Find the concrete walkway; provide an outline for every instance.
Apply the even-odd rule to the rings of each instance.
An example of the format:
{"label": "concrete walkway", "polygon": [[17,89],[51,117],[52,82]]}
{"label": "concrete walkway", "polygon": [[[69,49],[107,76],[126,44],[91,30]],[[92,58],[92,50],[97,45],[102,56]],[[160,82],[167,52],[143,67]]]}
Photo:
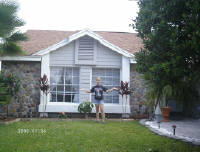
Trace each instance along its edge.
{"label": "concrete walkway", "polygon": [[[144,119],[140,121],[140,123],[146,126],[152,131],[160,135],[182,140],[186,142],[190,142],[196,145],[200,145],[200,120],[187,120],[175,121],[163,122],[160,124],[160,128],[159,129],[158,123],[154,121],[149,121]],[[176,128],[175,135],[173,134],[173,130],[172,126],[175,125],[176,125]]]}

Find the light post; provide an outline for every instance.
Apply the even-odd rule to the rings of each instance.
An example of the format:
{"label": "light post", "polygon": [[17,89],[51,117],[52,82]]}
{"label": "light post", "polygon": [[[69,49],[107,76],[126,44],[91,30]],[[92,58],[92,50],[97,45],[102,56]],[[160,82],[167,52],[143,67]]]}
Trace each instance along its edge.
{"label": "light post", "polygon": [[173,131],[173,135],[175,135],[176,129],[176,125],[172,125]]}

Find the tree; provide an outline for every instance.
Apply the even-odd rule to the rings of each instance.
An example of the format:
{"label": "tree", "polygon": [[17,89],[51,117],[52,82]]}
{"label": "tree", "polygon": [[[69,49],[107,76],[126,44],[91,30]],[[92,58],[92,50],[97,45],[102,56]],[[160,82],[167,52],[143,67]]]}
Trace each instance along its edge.
{"label": "tree", "polygon": [[157,102],[161,99],[163,90],[167,86],[172,86],[172,97],[180,101],[183,101],[184,105],[185,105],[184,110],[188,110],[188,106],[192,103],[196,103],[198,97],[197,86],[200,79],[200,44],[199,46],[200,38],[200,1],[196,0],[140,0],[138,2],[140,10],[135,20],[135,24],[132,24],[138,33],[138,35],[143,41],[144,46],[141,51],[135,54],[136,60],[137,61],[136,70],[144,75],[144,78],[149,86],[153,86],[155,89],[151,89],[157,92],[156,96]]}
{"label": "tree", "polygon": [[5,55],[14,55],[23,53],[22,49],[17,44],[17,42],[27,40],[27,36],[19,31],[18,28],[24,25],[25,23],[17,16],[17,12],[19,7],[17,3],[13,1],[0,1],[0,56]]}
{"label": "tree", "polygon": [[0,105],[6,105],[7,110],[6,111],[6,117],[8,117],[8,107],[13,98],[16,96],[20,88],[20,82],[19,78],[14,75],[10,74],[12,73],[6,74],[0,72]]}

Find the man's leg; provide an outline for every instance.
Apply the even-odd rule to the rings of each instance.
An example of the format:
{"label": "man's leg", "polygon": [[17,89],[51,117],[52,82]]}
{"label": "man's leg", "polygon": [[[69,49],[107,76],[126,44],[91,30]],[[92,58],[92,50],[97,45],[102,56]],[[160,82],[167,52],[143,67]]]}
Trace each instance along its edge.
{"label": "man's leg", "polygon": [[105,120],[104,105],[105,104],[100,104],[100,108],[102,116],[102,122],[106,121]]}
{"label": "man's leg", "polygon": [[99,121],[99,104],[95,104],[96,110],[96,121]]}

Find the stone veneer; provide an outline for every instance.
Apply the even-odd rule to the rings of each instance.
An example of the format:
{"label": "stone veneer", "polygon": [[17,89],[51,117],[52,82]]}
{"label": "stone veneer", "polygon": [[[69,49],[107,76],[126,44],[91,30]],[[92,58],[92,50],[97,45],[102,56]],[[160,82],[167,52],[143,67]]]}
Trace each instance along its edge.
{"label": "stone veneer", "polygon": [[137,73],[135,69],[135,65],[133,64],[131,64],[130,69],[130,87],[132,88],[133,92],[130,97],[131,114],[134,117],[143,117],[146,113],[147,115],[147,107],[145,105],[146,100],[144,96],[145,90],[144,84],[144,80],[141,78],[141,74]]}
{"label": "stone veneer", "polygon": [[[9,106],[9,115],[16,117],[33,117],[38,116],[38,106],[40,102],[40,94],[39,81],[41,74],[41,63],[39,62],[30,62],[16,61],[18,62],[10,61],[3,61],[2,64],[2,72],[15,74],[16,76],[20,78],[20,89],[16,97],[13,98],[13,100]],[[5,114],[5,107],[1,106],[0,107],[0,112],[1,114]]]}
{"label": "stone veneer", "polygon": [[[40,102],[40,96],[39,81],[41,74],[41,63],[39,62],[24,62],[20,61],[16,62],[12,61],[3,61],[2,64],[2,72],[7,73],[12,73],[19,77],[21,81],[20,84],[21,84],[20,89],[16,97],[13,99],[12,104],[9,105],[9,115],[17,117],[34,117],[39,116],[38,110],[38,106]],[[143,116],[145,115],[147,110],[145,105],[144,104],[146,100],[145,101],[144,94],[145,90],[144,85],[144,80],[142,80],[141,75],[135,71],[134,63],[133,65],[132,63],[130,70],[130,87],[132,88],[133,92],[133,93],[130,97],[131,115],[134,117]],[[5,114],[5,107],[1,106],[0,107],[0,112],[1,114]]]}

